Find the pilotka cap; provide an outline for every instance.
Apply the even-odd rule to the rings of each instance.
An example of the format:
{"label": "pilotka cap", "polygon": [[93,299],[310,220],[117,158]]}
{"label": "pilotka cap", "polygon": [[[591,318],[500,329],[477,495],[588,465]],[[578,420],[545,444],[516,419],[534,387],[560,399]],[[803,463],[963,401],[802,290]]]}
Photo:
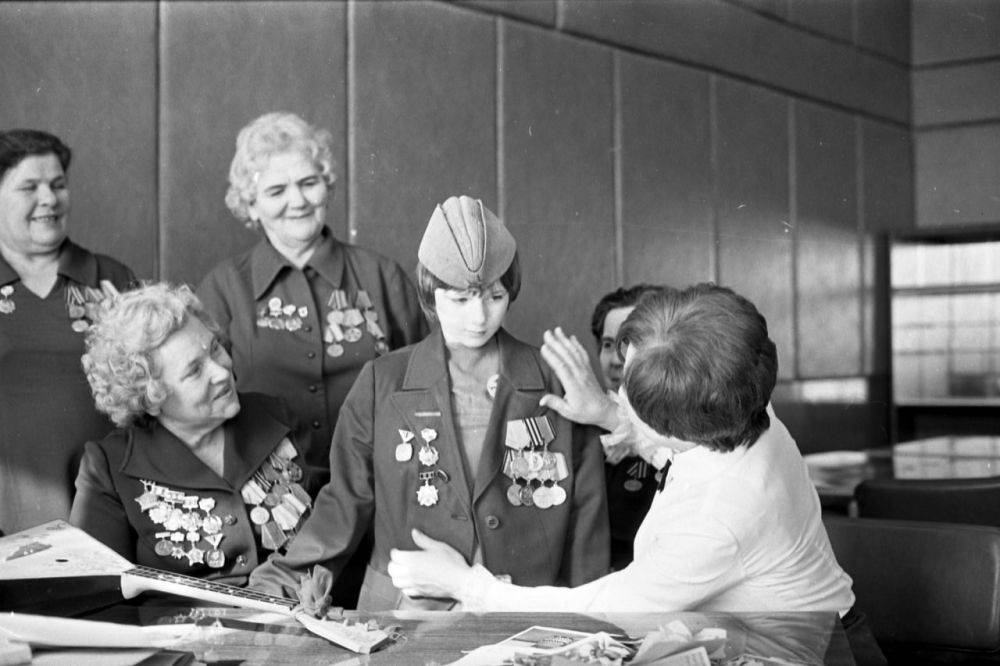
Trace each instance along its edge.
{"label": "pilotka cap", "polygon": [[482,287],[497,281],[509,269],[517,247],[513,237],[497,216],[478,199],[465,196],[452,197],[435,208],[417,252],[417,259],[437,278],[448,285],[457,289],[467,289],[471,287]]}

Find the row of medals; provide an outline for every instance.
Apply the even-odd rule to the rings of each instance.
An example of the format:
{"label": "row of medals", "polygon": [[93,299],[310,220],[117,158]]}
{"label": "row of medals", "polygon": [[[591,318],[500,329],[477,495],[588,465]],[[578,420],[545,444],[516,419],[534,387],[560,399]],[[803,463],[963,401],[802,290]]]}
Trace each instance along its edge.
{"label": "row of medals", "polygon": [[[89,286],[68,285],[66,291],[66,306],[72,329],[77,332],[85,332],[95,318],[98,306],[106,298],[117,295],[117,291],[111,283],[105,280],[100,290]],[[12,314],[16,309],[16,305],[11,297],[15,288],[11,285],[5,285],[0,288],[0,314]]]}
{"label": "row of medals", "polygon": [[[437,432],[431,428],[424,428],[419,432],[423,443],[418,453],[418,459],[423,467],[432,468],[418,472],[418,479],[423,482],[418,488],[416,493],[418,504],[427,507],[435,505],[439,498],[438,489],[430,482],[438,478],[448,481],[448,474],[442,469],[433,469],[439,459],[439,453],[432,443],[437,437]],[[404,429],[398,429],[401,441],[397,446],[395,452],[395,458],[397,462],[407,462],[412,459],[414,433]],[[486,384],[486,390],[490,399],[495,399],[500,375],[494,374],[489,377]]]}
{"label": "row of medals", "polygon": [[557,484],[569,476],[564,454],[549,451],[548,445],[555,437],[547,417],[543,415],[508,422],[505,444],[508,449],[505,456],[503,472],[512,482],[507,491],[507,498],[512,506],[532,506],[544,509],[563,504],[567,496],[565,490]]}
{"label": "row of medals", "polygon": [[[213,513],[217,503],[214,498],[187,494],[143,479],[144,492],[135,500],[154,524],[162,525],[164,530],[153,534],[157,541],[153,552],[162,557],[187,558],[190,567],[203,562],[212,568],[222,568],[225,563],[225,554],[219,547],[223,537],[223,519]],[[270,550],[276,550],[288,540],[311,505],[308,495],[297,482],[302,476],[302,469],[290,459],[296,454],[294,448],[286,438],[277,452],[273,453],[241,490],[244,502],[254,507],[250,510],[251,520],[261,528],[262,545]],[[208,547],[198,547],[203,540]]]}
{"label": "row of medals", "polygon": [[[328,310],[324,323],[323,339],[326,346],[326,353],[333,358],[342,356],[345,352],[344,344],[358,342],[364,336],[360,327],[364,325],[375,340],[375,348],[378,355],[388,351],[385,333],[378,324],[378,315],[369,296],[365,290],[359,290],[356,297],[355,306],[351,307],[346,292],[340,289],[334,289],[326,305]],[[308,307],[283,303],[279,297],[273,297],[257,310],[256,327],[278,330],[296,331],[302,328],[304,319],[309,315]]]}

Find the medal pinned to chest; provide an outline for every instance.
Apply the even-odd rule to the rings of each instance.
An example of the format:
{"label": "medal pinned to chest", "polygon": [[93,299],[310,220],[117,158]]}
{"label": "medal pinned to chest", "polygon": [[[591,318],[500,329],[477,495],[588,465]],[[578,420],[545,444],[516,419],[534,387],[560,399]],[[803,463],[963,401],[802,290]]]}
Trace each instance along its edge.
{"label": "medal pinned to chest", "polygon": [[268,550],[278,550],[287,543],[296,532],[311,507],[311,499],[299,483],[303,476],[302,468],[293,460],[298,453],[287,437],[242,487],[241,494],[244,501],[248,506],[251,521],[260,531],[262,546]]}
{"label": "medal pinned to chest", "polygon": [[278,331],[286,330],[292,332],[302,329],[304,319],[308,316],[308,307],[295,305],[290,303],[283,303],[281,299],[275,296],[268,299],[267,303],[258,307],[257,312],[256,324],[258,328],[266,328]]}
{"label": "medal pinned to chest", "polygon": [[[438,433],[432,428],[423,428],[420,432],[421,443],[416,455],[421,467],[417,477],[421,482],[417,489],[416,494],[417,503],[421,506],[428,507],[434,506],[439,501],[439,492],[433,482],[439,479],[447,481],[448,477],[447,473],[436,467],[439,460],[439,453],[433,442],[437,439]],[[409,462],[413,456],[413,442],[416,437],[413,432],[403,429],[398,429],[401,442],[395,446],[395,460],[402,463]]]}
{"label": "medal pinned to chest", "polygon": [[213,568],[221,568],[225,562],[225,554],[218,548],[222,539],[222,519],[213,513],[217,503],[214,498],[187,494],[147,480],[142,480],[144,492],[134,499],[142,510],[154,524],[163,528],[153,534],[157,541],[153,550],[159,557],[187,558],[189,567],[204,563]]}
{"label": "medal pinned to chest", "polygon": [[566,501],[566,492],[558,483],[570,476],[563,453],[549,451],[548,445],[554,440],[554,432],[546,415],[507,421],[505,441],[506,449],[503,472],[512,482],[507,491],[508,501],[514,506],[533,506],[544,509],[560,505]]}
{"label": "medal pinned to chest", "polygon": [[100,306],[105,300],[116,297],[119,293],[112,283],[106,280],[101,280],[100,289],[72,284],[68,285],[66,289],[66,306],[72,330],[79,333],[86,332],[96,320]]}
{"label": "medal pinned to chest", "polygon": [[14,291],[14,287],[8,284],[0,287],[0,314],[10,314],[14,312],[16,308],[15,304],[11,297]]}
{"label": "medal pinned to chest", "polygon": [[650,470],[652,469],[650,465],[642,460],[633,463],[626,471],[626,480],[622,483],[625,490],[631,492],[639,492],[643,487],[644,481],[649,475]]}
{"label": "medal pinned to chest", "polygon": [[385,334],[378,322],[378,314],[366,290],[358,290],[353,307],[344,289],[334,289],[327,303],[328,310],[325,320],[324,340],[328,356],[339,357],[345,353],[345,345],[359,342],[363,338],[362,326],[374,337],[375,352],[382,355],[389,350]]}

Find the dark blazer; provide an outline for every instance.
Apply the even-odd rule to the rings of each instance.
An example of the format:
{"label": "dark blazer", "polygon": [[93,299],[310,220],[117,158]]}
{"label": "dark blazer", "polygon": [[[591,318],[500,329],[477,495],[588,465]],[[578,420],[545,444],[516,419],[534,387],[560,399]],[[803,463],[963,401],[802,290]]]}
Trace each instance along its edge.
{"label": "dark blazer", "polygon": [[[374,523],[374,546],[358,608],[371,611],[415,606],[393,587],[386,570],[392,548],[415,549],[410,532],[414,528],[452,545],[471,563],[478,538],[485,564],[495,575],[507,574],[517,585],[578,585],[603,575],[608,569],[608,529],[601,446],[585,436],[585,430],[548,411],[555,437],[549,450],[564,454],[570,475],[560,483],[568,495],[563,505],[546,508],[512,506],[505,495],[512,481],[502,473],[506,422],[546,413],[537,403],[546,392],[561,393],[561,387],[535,348],[518,341],[501,329],[497,334],[500,353],[500,378],[476,479],[467,481],[451,408],[449,376],[439,327],[424,341],[367,363],[342,408],[331,448],[331,481],[319,491],[314,512],[284,555],[272,557],[252,574],[251,587],[275,594],[287,594],[299,574],[318,562],[338,575],[367,528]],[[440,455],[437,467],[446,472],[448,480],[434,479],[440,497],[434,506],[420,506],[416,497],[423,468],[416,455],[422,443],[419,432],[426,427],[437,431],[436,447]],[[401,440],[400,428],[415,433],[413,458],[397,462],[394,451]],[[447,608],[451,601],[416,600],[417,608]]]}
{"label": "dark blazer", "polygon": [[[241,412],[225,424],[224,479],[218,476],[191,452],[188,446],[157,422],[148,427],[117,428],[101,441],[87,443],[76,485],[77,491],[69,520],[135,564],[238,585],[244,584],[249,573],[270,552],[263,549],[239,491],[286,436],[299,448],[293,417],[281,401],[261,394],[240,394]],[[143,480],[191,495],[216,500],[211,513],[222,519],[222,538],[219,547],[226,556],[223,568],[211,568],[205,563],[190,564],[188,559],[156,555],[157,533],[165,531],[163,525],[155,523],[135,500],[145,491]],[[303,488],[308,488],[308,479],[302,479]]]}

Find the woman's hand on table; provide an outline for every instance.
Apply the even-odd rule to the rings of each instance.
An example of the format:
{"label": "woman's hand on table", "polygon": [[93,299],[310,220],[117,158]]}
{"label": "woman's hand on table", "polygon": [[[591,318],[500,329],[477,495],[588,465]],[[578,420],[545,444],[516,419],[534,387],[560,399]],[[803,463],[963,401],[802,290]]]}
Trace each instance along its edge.
{"label": "woman's hand on table", "polygon": [[448,544],[428,537],[417,529],[412,529],[412,537],[419,550],[406,551],[398,549],[392,549],[387,571],[394,585],[410,597],[424,596],[458,599],[460,593],[472,574],[472,569],[458,552]]}
{"label": "woman's hand on table", "polygon": [[587,352],[575,336],[566,336],[559,326],[553,330],[544,332],[541,354],[556,374],[565,391],[562,397],[547,393],[540,401],[541,406],[553,409],[566,419],[579,423],[596,425],[613,432],[618,424],[617,406],[601,387],[593,370]]}

